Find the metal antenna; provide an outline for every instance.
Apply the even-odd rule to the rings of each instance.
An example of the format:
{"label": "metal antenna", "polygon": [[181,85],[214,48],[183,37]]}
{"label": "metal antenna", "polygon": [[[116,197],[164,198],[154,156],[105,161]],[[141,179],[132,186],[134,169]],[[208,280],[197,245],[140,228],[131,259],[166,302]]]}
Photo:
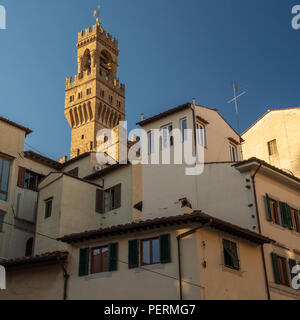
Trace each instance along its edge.
{"label": "metal antenna", "polygon": [[242,92],[241,94],[237,95],[237,90],[238,92],[237,86],[235,81],[233,81],[233,84],[234,98],[231,100],[227,102],[230,103],[235,102],[236,113],[238,129],[238,133],[239,135],[241,134],[240,129],[240,127],[239,112],[238,107],[238,101],[237,103],[238,98],[239,98],[245,94],[246,94],[246,91]]}

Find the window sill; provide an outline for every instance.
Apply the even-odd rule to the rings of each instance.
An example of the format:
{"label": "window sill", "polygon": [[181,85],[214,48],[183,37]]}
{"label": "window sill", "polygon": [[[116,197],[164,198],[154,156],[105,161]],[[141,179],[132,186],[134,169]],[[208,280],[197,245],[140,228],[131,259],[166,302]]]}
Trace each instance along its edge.
{"label": "window sill", "polygon": [[238,270],[227,266],[223,264],[222,265],[222,271],[225,272],[229,272],[238,276],[242,277],[243,271],[242,273],[241,269]]}
{"label": "window sill", "polygon": [[289,229],[277,224],[273,222],[269,221],[270,225],[272,225],[274,227],[284,231],[285,230],[287,229],[288,231]]}
{"label": "window sill", "polygon": [[299,237],[300,237],[300,233],[293,230],[291,230],[291,233],[296,236]]}
{"label": "window sill", "polygon": [[85,276],[85,281],[87,281],[95,279],[108,278],[112,278],[112,272],[103,272],[99,273],[91,274],[87,276]]}
{"label": "window sill", "polygon": [[279,292],[281,294],[285,294],[290,296],[294,298],[295,296],[299,298],[300,296],[300,291],[298,290],[296,290],[288,286],[283,285],[281,284],[277,284],[273,282],[270,282],[269,285],[272,290],[275,291]]}
{"label": "window sill", "polygon": [[135,271],[136,273],[147,272],[147,270],[152,270],[157,269],[161,270],[165,268],[165,265],[163,264],[154,264],[152,265],[140,266],[135,269]]}

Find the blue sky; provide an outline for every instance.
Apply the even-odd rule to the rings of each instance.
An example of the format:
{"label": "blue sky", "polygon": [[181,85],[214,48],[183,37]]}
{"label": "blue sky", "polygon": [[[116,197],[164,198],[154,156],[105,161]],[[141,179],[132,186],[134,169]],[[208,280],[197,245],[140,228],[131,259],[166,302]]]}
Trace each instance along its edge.
{"label": "blue sky", "polygon": [[[118,38],[120,51],[118,76],[126,85],[126,114],[129,128],[134,128],[142,111],[147,117],[196,98],[198,104],[216,108],[236,128],[234,106],[226,103],[232,96],[232,80],[236,80],[241,90],[247,90],[247,94],[239,100],[242,132],[269,108],[276,108],[300,105],[299,77],[300,73],[300,32],[291,28],[292,7],[300,2],[285,0],[154,0],[101,0],[101,15],[104,29]],[[94,0],[54,0],[50,1],[32,0],[0,0],[0,4],[5,6],[7,13],[7,30],[0,30],[1,49],[0,78],[1,115],[33,129],[34,133],[27,137],[27,143],[45,155],[56,159],[70,152],[70,129],[64,117],[64,100],[65,78],[77,72],[75,45],[78,31],[92,25],[94,21],[92,14],[100,1]]]}

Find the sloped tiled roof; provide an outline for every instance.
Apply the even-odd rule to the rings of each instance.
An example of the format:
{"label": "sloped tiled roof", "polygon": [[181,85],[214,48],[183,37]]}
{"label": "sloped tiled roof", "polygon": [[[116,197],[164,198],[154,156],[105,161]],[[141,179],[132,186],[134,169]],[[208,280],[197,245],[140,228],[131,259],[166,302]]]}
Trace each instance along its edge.
{"label": "sloped tiled roof", "polygon": [[191,214],[180,215],[176,216],[158,218],[135,223],[136,222],[128,224],[109,227],[109,228],[87,231],[80,233],[68,235],[57,239],[57,240],[71,244],[91,240],[104,238],[108,236],[116,236],[122,234],[137,232],[164,227],[184,224],[197,222],[206,224],[209,223],[209,227],[216,229],[255,243],[257,244],[270,243],[274,241],[264,236],[230,223],[198,211],[196,211]]}

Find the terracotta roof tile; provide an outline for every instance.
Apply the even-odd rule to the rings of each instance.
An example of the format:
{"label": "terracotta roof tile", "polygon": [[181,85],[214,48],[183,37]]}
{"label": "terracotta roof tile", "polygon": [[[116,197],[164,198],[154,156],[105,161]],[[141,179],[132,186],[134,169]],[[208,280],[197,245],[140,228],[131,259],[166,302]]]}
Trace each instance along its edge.
{"label": "terracotta roof tile", "polygon": [[113,236],[128,233],[138,232],[152,228],[158,228],[163,227],[197,222],[202,223],[210,223],[210,227],[218,230],[223,231],[258,244],[269,243],[274,242],[274,241],[262,235],[240,227],[198,211],[196,211],[191,214],[188,214],[161,218],[123,225],[114,226],[109,228],[101,229],[69,235],[56,239],[70,244],[73,243],[103,238],[109,236]]}
{"label": "terracotta roof tile", "polygon": [[50,252],[38,255],[19,258],[9,260],[1,261],[0,260],[0,264],[6,268],[7,268],[26,265],[31,264],[36,264],[42,262],[58,261],[58,258],[65,261],[68,255],[68,252],[64,251],[56,251],[54,252]]}

